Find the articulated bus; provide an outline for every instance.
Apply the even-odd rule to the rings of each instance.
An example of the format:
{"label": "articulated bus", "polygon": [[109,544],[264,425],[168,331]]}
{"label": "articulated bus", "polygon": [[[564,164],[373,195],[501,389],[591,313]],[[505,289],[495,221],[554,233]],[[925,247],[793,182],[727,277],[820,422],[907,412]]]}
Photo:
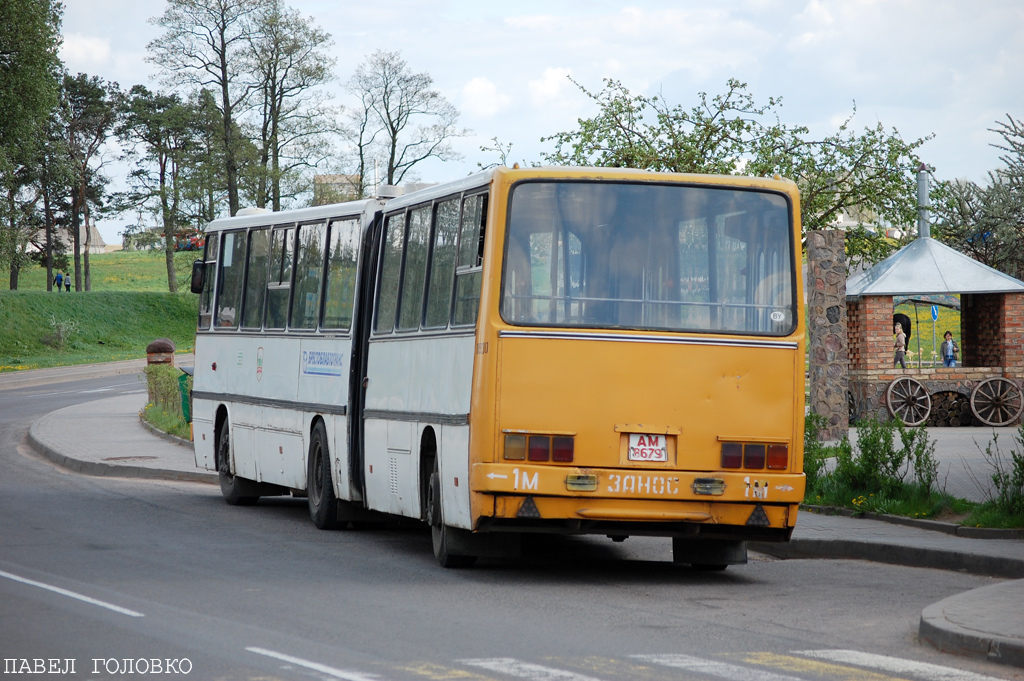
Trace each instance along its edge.
{"label": "articulated bus", "polygon": [[790,180],[658,173],[622,169],[501,167],[401,196],[216,220],[206,230],[205,254],[193,269],[192,289],[201,294],[193,397],[194,443],[197,466],[218,472],[225,500],[239,506],[276,493],[305,497],[317,528],[378,524],[383,514],[423,520],[431,529],[435,557],[444,567],[468,565],[480,556],[515,556],[524,533],[593,534],[620,541],[632,535],[671,537],[674,561],[708,569],[746,562],[746,541],[788,541],[803,497],[804,336],[798,192]]}

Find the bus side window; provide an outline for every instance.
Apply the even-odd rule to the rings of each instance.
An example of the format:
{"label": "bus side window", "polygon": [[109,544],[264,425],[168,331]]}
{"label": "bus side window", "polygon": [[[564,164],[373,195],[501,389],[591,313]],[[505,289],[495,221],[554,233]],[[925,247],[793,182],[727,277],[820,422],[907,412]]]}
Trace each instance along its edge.
{"label": "bus side window", "polygon": [[346,330],[350,328],[353,312],[359,243],[359,221],[354,219],[331,221],[328,239],[328,255],[322,328],[334,330]]}
{"label": "bus side window", "polygon": [[278,228],[273,231],[271,255],[271,271],[267,286],[267,300],[266,329],[284,329],[287,319],[290,294],[295,228]]}
{"label": "bus side window", "polygon": [[291,310],[290,328],[315,329],[318,321],[324,260],[324,248],[327,224],[301,225],[298,230],[298,249],[294,293]]}
{"label": "bus side window", "polygon": [[213,287],[213,283],[216,277],[215,272],[218,258],[219,234],[215,232],[207,235],[204,256],[206,272],[203,291],[200,297],[198,329],[209,329],[212,319]]}
{"label": "bus side window", "polygon": [[405,213],[391,215],[386,218],[382,262],[378,295],[377,315],[374,328],[376,333],[390,333],[394,328],[397,310],[402,258],[405,235]]}
{"label": "bus side window", "polygon": [[228,232],[223,234],[222,254],[218,281],[217,311],[214,324],[216,328],[233,329],[238,327],[240,307],[242,296],[245,262],[245,232]]}
{"label": "bus side window", "polygon": [[451,311],[452,292],[457,253],[457,240],[459,228],[459,203],[458,198],[438,203],[435,218],[435,228],[430,268],[430,278],[427,293],[425,328],[442,328],[447,327]]}
{"label": "bus side window", "polygon": [[427,206],[410,211],[402,280],[400,304],[397,329],[402,330],[414,330],[419,328],[422,316],[431,220],[431,207]]}
{"label": "bus side window", "polygon": [[243,314],[242,327],[248,329],[260,329],[263,324],[264,303],[269,269],[271,233],[269,229],[260,229],[249,232],[248,269],[243,307]]}
{"label": "bus side window", "polygon": [[476,323],[481,289],[482,275],[481,271],[487,211],[487,193],[465,197],[463,207],[459,241],[458,261],[456,269],[454,325],[472,325]]}

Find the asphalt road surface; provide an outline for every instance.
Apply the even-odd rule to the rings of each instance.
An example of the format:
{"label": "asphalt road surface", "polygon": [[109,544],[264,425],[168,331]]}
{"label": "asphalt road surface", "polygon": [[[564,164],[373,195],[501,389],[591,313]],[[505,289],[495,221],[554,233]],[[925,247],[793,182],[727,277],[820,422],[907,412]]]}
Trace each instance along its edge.
{"label": "asphalt road surface", "polygon": [[135,376],[116,377],[0,392],[0,649],[4,677],[42,671],[28,678],[51,678],[340,679],[351,681],[513,681],[748,679],[756,681],[909,679],[959,681],[1024,678],[1024,671],[938,653],[915,638],[922,608],[941,599],[994,581],[969,575],[851,561],[778,561],[753,554],[750,564],[708,574],[672,564],[670,540],[632,538],[618,545],[604,538],[534,537],[518,561],[482,561],[469,570],[444,570],[434,562],[427,529],[413,524],[370,531],[317,531],[310,522],[304,499],[265,499],[249,508],[227,506],[215,485],[96,478],[67,473],[35,455],[24,439],[31,421],[60,407],[145,388]]}

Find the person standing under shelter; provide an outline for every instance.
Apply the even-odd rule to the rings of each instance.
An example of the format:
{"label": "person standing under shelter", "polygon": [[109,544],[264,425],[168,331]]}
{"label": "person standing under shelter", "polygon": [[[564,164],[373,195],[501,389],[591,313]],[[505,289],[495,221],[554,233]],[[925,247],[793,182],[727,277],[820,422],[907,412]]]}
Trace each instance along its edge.
{"label": "person standing under shelter", "polygon": [[944,341],[940,346],[940,353],[945,367],[955,368],[956,362],[959,358],[959,349],[958,345],[953,339],[951,331],[947,330],[944,334]]}
{"label": "person standing under shelter", "polygon": [[894,326],[895,339],[894,344],[895,355],[894,360],[894,368],[898,363],[904,370],[908,367],[905,360],[906,344],[906,335],[901,324],[897,323]]}

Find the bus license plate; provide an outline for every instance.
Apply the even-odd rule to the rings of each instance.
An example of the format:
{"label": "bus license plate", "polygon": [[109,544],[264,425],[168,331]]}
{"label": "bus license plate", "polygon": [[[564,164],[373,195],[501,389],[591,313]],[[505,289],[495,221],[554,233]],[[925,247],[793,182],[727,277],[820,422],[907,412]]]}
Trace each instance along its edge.
{"label": "bus license plate", "polygon": [[628,460],[632,461],[655,462],[668,462],[667,443],[668,436],[664,435],[638,434],[632,432],[629,436]]}

